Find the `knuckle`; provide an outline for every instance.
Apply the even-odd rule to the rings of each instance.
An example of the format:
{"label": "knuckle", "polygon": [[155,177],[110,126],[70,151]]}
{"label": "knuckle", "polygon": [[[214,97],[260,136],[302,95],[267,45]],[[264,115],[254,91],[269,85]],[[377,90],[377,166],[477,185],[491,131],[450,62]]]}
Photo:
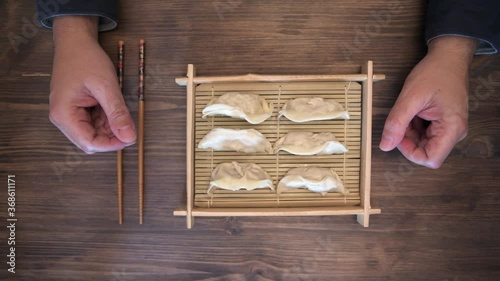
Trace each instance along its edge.
{"label": "knuckle", "polygon": [[401,129],[402,125],[401,121],[395,118],[389,118],[386,120],[385,129],[386,129],[390,131],[395,131]]}
{"label": "knuckle", "polygon": [[466,127],[465,129],[462,133],[460,137],[460,141],[464,139],[468,136],[468,130]]}
{"label": "knuckle", "polygon": [[49,120],[55,125],[61,124],[64,120],[65,106],[60,99],[61,98],[57,98],[58,94],[58,92],[54,90],[51,90],[50,94],[49,105]]}
{"label": "knuckle", "polygon": [[467,120],[462,119],[462,120],[458,122],[458,128],[463,131],[466,131],[468,126],[467,121]]}
{"label": "knuckle", "polygon": [[49,119],[54,125],[58,125],[62,119],[60,111],[56,109],[52,108],[49,111]]}
{"label": "knuckle", "polygon": [[468,127],[467,120],[463,120],[463,119],[458,122],[457,123],[457,129],[458,141],[460,141],[466,138],[468,134]]}
{"label": "knuckle", "polygon": [[105,95],[112,91],[113,87],[111,82],[105,79],[98,79],[100,80],[96,81],[97,86],[94,88],[95,94],[100,95]]}
{"label": "knuckle", "polygon": [[122,106],[118,106],[113,109],[114,110],[110,113],[109,120],[111,121],[115,120],[123,116],[125,116],[128,114],[128,110],[124,107]]}

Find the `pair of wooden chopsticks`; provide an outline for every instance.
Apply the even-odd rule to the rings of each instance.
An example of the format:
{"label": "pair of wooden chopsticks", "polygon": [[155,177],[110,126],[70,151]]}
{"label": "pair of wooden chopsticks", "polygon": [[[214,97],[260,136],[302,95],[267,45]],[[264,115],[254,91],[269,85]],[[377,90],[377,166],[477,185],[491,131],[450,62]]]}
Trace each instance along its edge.
{"label": "pair of wooden chopsticks", "polygon": [[[145,100],[144,83],[145,55],[145,42],[142,38],[139,42],[139,76],[138,99],[138,159],[139,181],[139,223],[143,224],[143,211],[144,177],[144,104]],[[123,224],[123,151],[119,150],[117,153],[117,180],[118,194],[119,224]],[[124,48],[124,41],[118,41],[118,60],[117,73],[120,88],[123,94],[123,70]]]}

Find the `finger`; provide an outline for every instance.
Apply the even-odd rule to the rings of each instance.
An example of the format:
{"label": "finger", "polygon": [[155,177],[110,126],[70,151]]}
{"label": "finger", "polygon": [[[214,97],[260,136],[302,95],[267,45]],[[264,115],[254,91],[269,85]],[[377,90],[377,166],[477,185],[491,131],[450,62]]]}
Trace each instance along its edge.
{"label": "finger", "polygon": [[119,150],[127,146],[128,144],[122,142],[114,136],[111,137],[104,135],[97,134],[95,129],[92,125],[90,116],[87,110],[83,108],[73,108],[72,111],[66,112],[66,114],[59,114],[60,118],[54,118],[51,113],[51,120],[69,140],[87,154],[92,154],[96,152],[103,152]]}
{"label": "finger", "polygon": [[128,144],[136,142],[136,132],[133,120],[125,103],[123,97],[116,80],[108,81],[102,80],[100,81],[91,81],[87,86],[93,96],[99,103],[106,115],[111,129],[115,136],[121,141]]}
{"label": "finger", "polygon": [[394,106],[390,112],[386,120],[379,148],[384,151],[389,151],[395,148],[402,140],[405,134],[407,128],[414,117],[423,109],[423,105],[421,101],[412,98],[407,95],[407,97],[400,96],[396,102]]}
{"label": "finger", "polygon": [[[434,169],[439,168],[452,150],[458,140],[458,136],[451,131],[442,129],[436,134],[429,133],[430,138],[423,137],[417,144],[412,139],[405,137],[398,146],[398,148],[407,159],[417,164]],[[433,130],[432,126],[436,126],[436,124],[431,124],[427,131]]]}
{"label": "finger", "polygon": [[84,151],[91,154],[97,152],[103,152],[114,151],[122,149],[128,145],[122,142],[115,136],[110,137],[106,135],[96,134],[95,132],[95,128],[92,127],[91,123],[84,121],[80,121],[75,125],[73,130],[74,134],[79,134],[80,136],[78,143],[78,146]]}

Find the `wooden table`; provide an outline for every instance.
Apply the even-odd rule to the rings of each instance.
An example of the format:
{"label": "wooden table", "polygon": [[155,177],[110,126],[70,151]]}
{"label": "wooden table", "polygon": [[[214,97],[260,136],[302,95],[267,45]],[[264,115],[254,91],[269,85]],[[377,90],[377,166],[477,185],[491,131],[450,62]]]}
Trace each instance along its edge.
{"label": "wooden table", "polygon": [[[136,119],[137,43],[141,37],[147,41],[146,170],[145,219],[143,226],[138,224],[137,147],[125,149],[125,172],[124,225],[118,225],[115,170],[116,153],[83,155],[48,120],[48,97],[53,50],[50,31],[39,27],[28,28],[35,12],[32,1],[9,1],[1,3],[0,82],[2,86],[0,105],[0,168],[3,185],[0,197],[1,245],[1,281],[7,275],[6,264],[7,174],[14,174],[16,181],[16,274],[9,274],[9,280],[389,280],[498,280],[500,272],[500,95],[500,60],[494,56],[476,58],[471,76],[469,136],[455,148],[441,170],[432,170],[412,165],[397,152],[383,153],[378,148],[383,123],[408,73],[425,54],[423,35],[424,1],[302,1],[253,1],[231,0],[209,1],[121,1],[119,28],[101,35],[102,46],[116,62],[116,42],[124,39],[127,49],[125,75],[126,100]],[[387,74],[387,80],[374,84],[372,205],[383,209],[381,215],[372,216],[370,228],[363,229],[352,216],[331,217],[239,218],[199,218],[193,230],[186,230],[185,218],[172,216],[173,209],[185,204],[185,141],[186,103],[185,88],[176,85],[173,78],[185,75],[187,63],[195,63],[199,75],[254,74],[321,74],[359,73],[361,63],[369,59],[374,59],[376,73]],[[14,34],[26,39],[15,50],[6,35]]]}

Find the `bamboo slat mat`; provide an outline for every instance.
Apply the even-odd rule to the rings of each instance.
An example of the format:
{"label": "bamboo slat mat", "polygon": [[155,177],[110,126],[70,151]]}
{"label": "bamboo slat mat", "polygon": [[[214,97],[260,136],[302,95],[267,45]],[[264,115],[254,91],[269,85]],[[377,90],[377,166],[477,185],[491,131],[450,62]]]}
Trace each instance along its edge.
{"label": "bamboo slat mat", "polygon": [[[194,206],[204,208],[219,207],[289,207],[342,206],[354,206],[360,204],[360,159],[361,137],[361,85],[356,82],[297,82],[275,83],[248,82],[244,83],[204,84],[196,86],[195,105],[196,112],[195,121],[195,156],[194,171],[195,179]],[[328,168],[333,168],[343,181],[345,186],[349,190],[349,194],[345,196],[339,193],[329,192],[326,196],[303,189],[298,189],[277,195],[274,191],[267,189],[229,191],[218,189],[211,195],[207,194],[212,170],[220,163],[234,161],[242,163],[249,162],[256,163],[261,167],[272,177],[276,189],[278,183],[284,176],[289,169],[306,165],[311,165]],[[338,141],[345,145],[349,150],[346,154],[336,155],[297,156],[284,152],[277,154],[249,154],[234,152],[225,152],[209,151],[197,148],[200,141],[211,129],[217,127],[236,129],[246,129],[253,128],[261,132],[272,144],[288,132],[304,130],[316,132],[332,132]],[[243,120],[220,116],[201,118],[203,110],[212,97],[217,97],[228,92],[254,93],[263,97],[274,106],[273,115],[263,123],[255,125],[250,124]],[[318,97],[334,99],[346,108],[351,116],[349,120],[335,120],[294,123],[283,117],[278,120],[277,116],[279,111],[287,100],[302,97]]]}

